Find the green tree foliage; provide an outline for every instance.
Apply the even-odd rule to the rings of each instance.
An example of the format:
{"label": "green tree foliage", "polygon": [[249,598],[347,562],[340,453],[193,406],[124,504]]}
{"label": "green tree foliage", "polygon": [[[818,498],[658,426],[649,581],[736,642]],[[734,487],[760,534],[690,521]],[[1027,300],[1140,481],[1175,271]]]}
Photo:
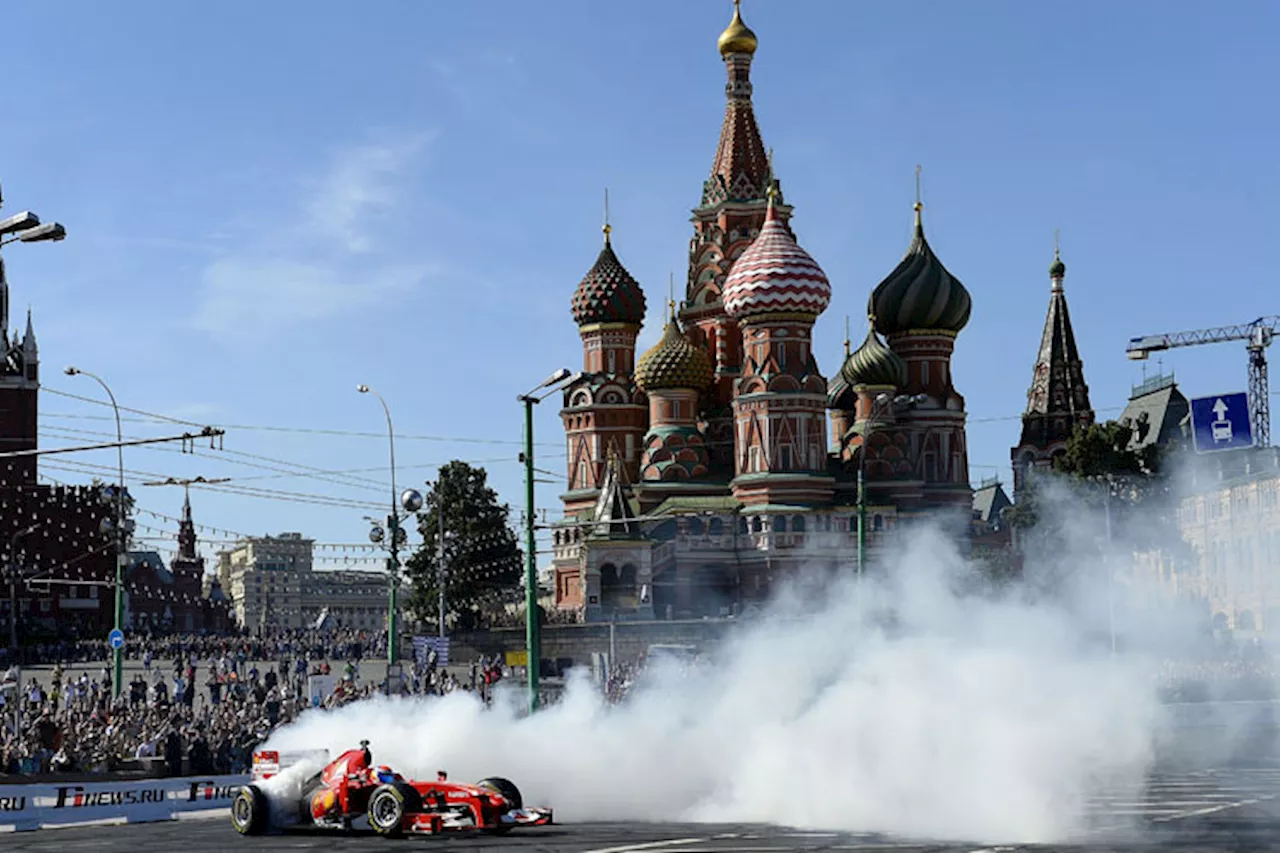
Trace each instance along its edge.
{"label": "green tree foliage", "polygon": [[521,596],[522,552],[508,523],[510,508],[498,502],[496,492],[487,485],[487,471],[455,459],[441,468],[437,479],[425,497],[424,507],[416,519],[424,543],[405,563],[411,590],[408,608],[417,618],[434,623],[438,620],[438,572],[440,564],[440,509],[443,504],[446,619],[455,630],[466,630],[482,624],[485,613]]}
{"label": "green tree foliage", "polygon": [[[1051,475],[1029,471],[1011,522],[1024,534],[1040,540],[1041,547],[1055,547],[1054,542],[1077,549],[1084,545],[1066,526],[1071,521],[1062,510],[1073,504],[1095,510],[1108,525],[1112,541],[1136,548],[1165,546],[1180,541],[1174,521],[1174,501],[1163,447],[1154,444],[1132,449],[1133,428],[1116,420],[1076,428],[1067,442],[1064,452],[1055,456]],[[1070,503],[1057,506],[1048,497],[1054,481],[1063,486]]]}
{"label": "green tree foliage", "polygon": [[[132,493],[126,489],[123,502],[124,517],[126,521],[134,520],[136,503]],[[114,522],[116,509],[114,500],[109,500],[102,496],[103,505],[106,509],[106,515]],[[115,486],[115,482],[109,483],[105,482],[99,478],[92,478],[90,487],[102,493],[108,486]],[[127,549],[133,549],[135,533],[129,530],[129,526],[126,522],[125,544]],[[105,542],[114,543],[114,532],[107,532],[103,534]]]}

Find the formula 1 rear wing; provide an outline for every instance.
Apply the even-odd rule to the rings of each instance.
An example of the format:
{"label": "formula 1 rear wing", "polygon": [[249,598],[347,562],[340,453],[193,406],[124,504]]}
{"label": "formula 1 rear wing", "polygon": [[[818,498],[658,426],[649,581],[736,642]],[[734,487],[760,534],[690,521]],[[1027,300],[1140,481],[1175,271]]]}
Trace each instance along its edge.
{"label": "formula 1 rear wing", "polygon": [[328,751],[323,749],[283,752],[272,750],[262,750],[253,752],[251,777],[253,782],[265,781],[277,775],[287,768],[303,762],[314,763],[322,767],[330,761]]}

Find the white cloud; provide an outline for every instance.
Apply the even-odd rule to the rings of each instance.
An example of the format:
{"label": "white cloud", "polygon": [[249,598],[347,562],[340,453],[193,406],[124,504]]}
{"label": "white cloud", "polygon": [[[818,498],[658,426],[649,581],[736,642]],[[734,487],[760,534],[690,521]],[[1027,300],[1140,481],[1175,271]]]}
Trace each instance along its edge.
{"label": "white cloud", "polygon": [[349,251],[361,253],[369,251],[372,245],[372,232],[394,212],[401,198],[400,192],[407,174],[419,159],[433,135],[421,132],[408,137],[381,141],[348,149],[335,156],[329,172],[318,181],[311,199],[305,204],[306,216],[302,225],[310,234]]}
{"label": "white cloud", "polygon": [[421,257],[421,246],[412,246],[418,257],[388,259],[385,255],[394,241],[380,245],[376,235],[389,231],[404,208],[404,189],[434,134],[425,132],[384,138],[338,151],[326,171],[305,181],[306,191],[293,204],[294,212],[276,225],[236,244],[236,252],[211,261],[202,272],[192,327],[224,341],[245,345],[267,337],[278,340],[282,333],[305,323],[328,319],[357,308],[371,305],[412,288],[438,267]]}
{"label": "white cloud", "polygon": [[392,267],[361,275],[360,287],[356,287],[334,267],[282,259],[255,261],[224,258],[205,269],[202,295],[194,322],[195,326],[215,337],[240,342],[278,336],[284,329],[306,323],[327,319],[410,289],[429,273],[426,266]]}

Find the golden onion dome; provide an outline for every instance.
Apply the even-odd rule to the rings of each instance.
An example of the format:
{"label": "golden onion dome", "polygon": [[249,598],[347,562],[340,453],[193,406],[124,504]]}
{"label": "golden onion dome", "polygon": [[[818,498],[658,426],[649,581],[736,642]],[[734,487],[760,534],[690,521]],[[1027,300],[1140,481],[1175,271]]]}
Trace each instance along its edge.
{"label": "golden onion dome", "polygon": [[635,383],[646,393],[663,389],[684,389],[702,391],[710,385],[713,377],[713,368],[708,354],[686,338],[674,317],[669,320],[661,340],[639,358],[634,374]]}
{"label": "golden onion dome", "polygon": [[754,54],[758,45],[757,37],[744,23],[740,14],[740,0],[735,0],[734,7],[734,14],[730,24],[719,37],[718,42],[719,51],[722,57],[737,53]]}

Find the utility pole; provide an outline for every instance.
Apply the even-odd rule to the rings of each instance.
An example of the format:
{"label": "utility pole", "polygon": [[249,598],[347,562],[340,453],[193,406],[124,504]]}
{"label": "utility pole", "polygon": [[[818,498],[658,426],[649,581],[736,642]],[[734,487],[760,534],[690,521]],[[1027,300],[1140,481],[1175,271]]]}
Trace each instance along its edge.
{"label": "utility pole", "polygon": [[442,640],[446,634],[446,617],[445,612],[446,599],[445,590],[446,576],[445,563],[446,557],[445,534],[444,505],[444,478],[441,474],[437,487],[438,543],[437,583],[438,587],[438,634]]}
{"label": "utility pole", "polygon": [[17,558],[17,541],[38,529],[43,525],[36,524],[19,531],[12,536],[9,552],[10,592],[10,647],[16,656],[18,647],[17,628],[18,609],[17,590],[19,575],[21,567]]}
{"label": "utility pole", "polygon": [[537,401],[527,395],[523,400],[525,411],[524,437],[525,441],[524,456],[526,480],[526,511],[525,515],[526,535],[525,551],[526,613],[526,663],[530,713],[536,712],[539,704],[540,676],[540,629],[537,596],[538,589],[536,569],[535,514],[533,444],[533,405]]}
{"label": "utility pole", "polygon": [[[525,467],[526,505],[525,519],[526,655],[529,713],[535,713],[539,705],[540,653],[540,610],[538,604],[538,585],[536,565],[535,518],[535,475],[533,451],[533,406],[562,387],[573,376],[567,368],[561,368],[528,393],[517,397],[524,407],[524,450],[521,456]],[[540,396],[534,396],[543,389],[549,389]]]}

